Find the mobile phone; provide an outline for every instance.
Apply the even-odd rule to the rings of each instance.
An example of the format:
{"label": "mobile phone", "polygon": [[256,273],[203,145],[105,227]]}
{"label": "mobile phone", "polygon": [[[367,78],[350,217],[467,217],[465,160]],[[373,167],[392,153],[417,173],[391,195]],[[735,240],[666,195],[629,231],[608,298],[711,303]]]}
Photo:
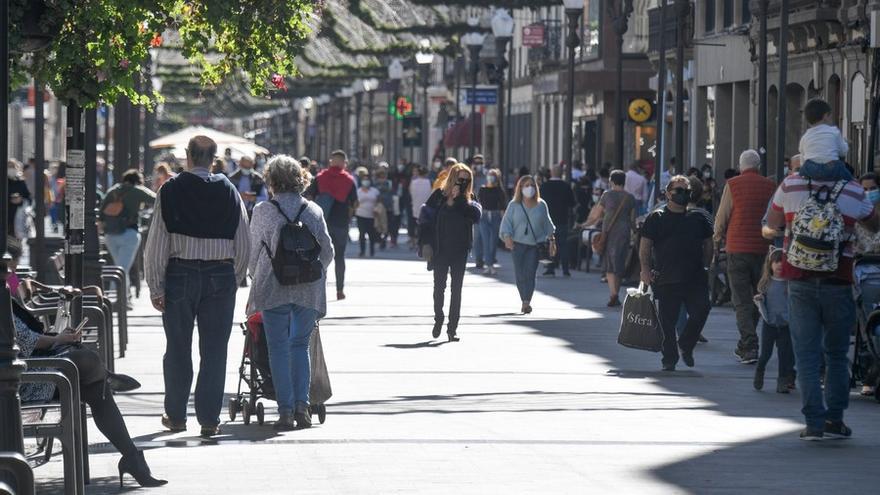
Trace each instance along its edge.
{"label": "mobile phone", "polygon": [[89,319],[88,317],[83,317],[83,318],[78,326],[74,329],[67,333],[69,333],[74,334],[80,332],[85,326],[88,323]]}

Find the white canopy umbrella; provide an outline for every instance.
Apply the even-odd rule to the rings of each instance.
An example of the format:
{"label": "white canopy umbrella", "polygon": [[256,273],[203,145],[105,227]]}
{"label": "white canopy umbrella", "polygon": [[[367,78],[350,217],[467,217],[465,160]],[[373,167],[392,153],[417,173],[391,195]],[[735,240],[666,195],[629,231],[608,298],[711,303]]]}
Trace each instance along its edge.
{"label": "white canopy umbrella", "polygon": [[201,126],[191,126],[168,135],[150,141],[150,147],[155,150],[170,152],[177,160],[184,160],[186,156],[186,148],[191,138],[201,135],[211,138],[217,145],[219,154],[223,154],[226,148],[231,149],[233,159],[237,160],[244,156],[252,157],[259,153],[268,154],[269,150],[242,137]]}

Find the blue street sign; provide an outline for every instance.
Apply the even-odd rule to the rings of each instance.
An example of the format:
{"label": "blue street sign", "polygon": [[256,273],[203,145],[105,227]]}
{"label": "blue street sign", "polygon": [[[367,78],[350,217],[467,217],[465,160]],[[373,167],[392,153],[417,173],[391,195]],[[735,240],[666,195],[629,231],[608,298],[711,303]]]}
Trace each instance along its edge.
{"label": "blue street sign", "polygon": [[497,88],[477,88],[475,94],[473,88],[466,88],[466,104],[469,105],[473,104],[482,105],[497,105]]}

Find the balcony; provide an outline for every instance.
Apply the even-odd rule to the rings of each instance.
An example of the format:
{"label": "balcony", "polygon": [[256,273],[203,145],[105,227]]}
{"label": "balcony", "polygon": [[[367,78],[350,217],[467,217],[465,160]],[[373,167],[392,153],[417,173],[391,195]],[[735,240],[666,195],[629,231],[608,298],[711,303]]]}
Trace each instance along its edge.
{"label": "balcony", "polygon": [[529,74],[533,76],[542,72],[548,67],[556,67],[561,62],[564,44],[562,22],[558,20],[545,20],[540,22],[544,27],[544,42],[543,46],[537,47],[532,47],[528,49],[528,56]]}

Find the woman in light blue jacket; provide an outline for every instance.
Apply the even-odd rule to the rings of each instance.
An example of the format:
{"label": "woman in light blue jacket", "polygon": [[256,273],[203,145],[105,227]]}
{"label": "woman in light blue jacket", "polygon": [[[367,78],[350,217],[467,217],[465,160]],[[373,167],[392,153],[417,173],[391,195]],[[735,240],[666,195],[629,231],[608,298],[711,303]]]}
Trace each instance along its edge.
{"label": "woman in light blue jacket", "polygon": [[538,264],[538,244],[549,241],[551,252],[555,244],[553,240],[555,227],[551,219],[547,205],[540,197],[540,193],[532,176],[527,175],[520,178],[516,186],[513,199],[508,206],[503,218],[499,235],[508,249],[512,250],[517,287],[522,301],[522,314],[532,313],[531,300],[535,289]]}

